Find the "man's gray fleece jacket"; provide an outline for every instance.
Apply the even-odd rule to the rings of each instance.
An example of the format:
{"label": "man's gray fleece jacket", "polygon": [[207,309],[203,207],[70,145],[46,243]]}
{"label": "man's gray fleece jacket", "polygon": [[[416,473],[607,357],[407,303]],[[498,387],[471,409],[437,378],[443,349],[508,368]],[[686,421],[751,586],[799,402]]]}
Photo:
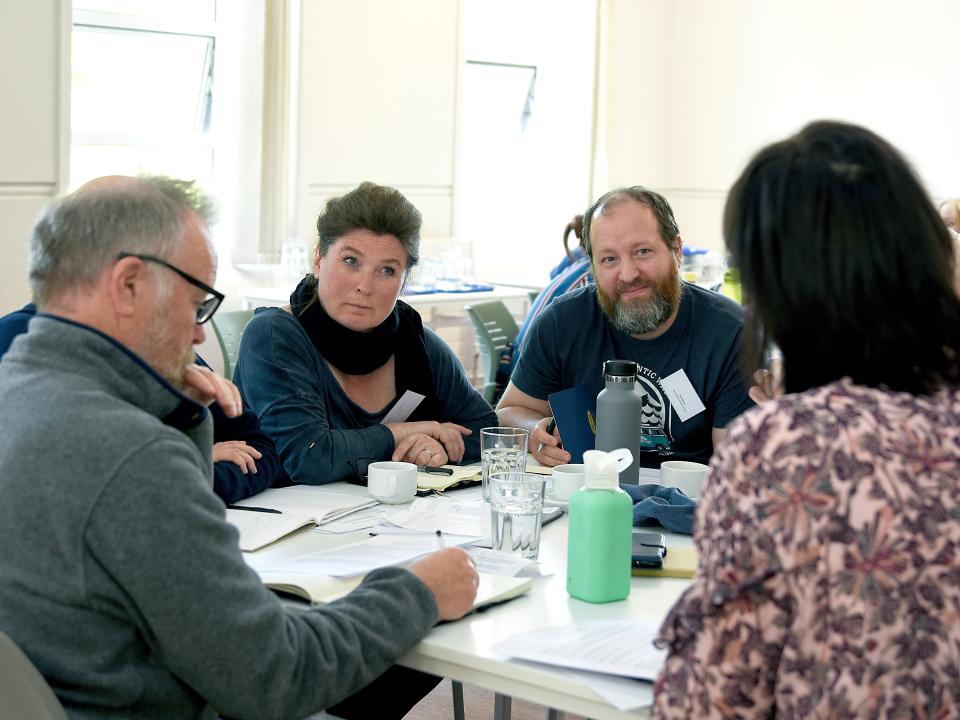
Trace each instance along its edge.
{"label": "man's gray fleece jacket", "polygon": [[211,490],[211,426],[205,409],[182,396],[126,348],[88,327],[40,314],[0,363],[0,626],[40,668],[72,718],[187,718],[221,714],[236,718],[302,717],[337,702],[371,681],[418,641],[438,619],[431,591],[408,571],[394,568],[374,572],[349,598],[304,612],[286,610],[241,558],[236,530],[224,521],[224,507]]}

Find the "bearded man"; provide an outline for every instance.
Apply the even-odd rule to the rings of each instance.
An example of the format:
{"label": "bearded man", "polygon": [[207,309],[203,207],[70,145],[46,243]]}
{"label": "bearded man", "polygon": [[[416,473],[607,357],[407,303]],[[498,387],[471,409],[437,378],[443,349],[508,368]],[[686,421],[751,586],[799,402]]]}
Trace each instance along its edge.
{"label": "bearded man", "polygon": [[611,190],[594,203],[584,215],[584,247],[591,260],[595,284],[556,298],[531,327],[519,362],[497,408],[500,424],[530,429],[530,451],[539,463],[551,466],[569,462],[572,456],[559,445],[559,434],[546,432],[551,416],[548,395],[583,383],[594,396],[604,388],[602,362],[616,358],[638,362],[637,390],[647,396],[640,467],[658,468],[663,460],[678,459],[707,463],[730,421],[753,406],[739,372],[739,341],[744,311],[732,300],[679,279],[682,241],[672,208],[660,194],[639,186]]}

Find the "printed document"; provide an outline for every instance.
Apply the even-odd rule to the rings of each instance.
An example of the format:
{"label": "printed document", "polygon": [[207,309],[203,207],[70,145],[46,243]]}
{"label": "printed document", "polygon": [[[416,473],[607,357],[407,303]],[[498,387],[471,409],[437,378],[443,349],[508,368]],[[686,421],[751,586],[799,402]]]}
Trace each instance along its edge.
{"label": "printed document", "polygon": [[512,636],[492,647],[494,651],[515,658],[576,669],[647,680],[655,680],[666,658],[666,650],[658,649],[652,644],[658,630],[657,624],[634,621],[596,621],[562,626],[543,627]]}

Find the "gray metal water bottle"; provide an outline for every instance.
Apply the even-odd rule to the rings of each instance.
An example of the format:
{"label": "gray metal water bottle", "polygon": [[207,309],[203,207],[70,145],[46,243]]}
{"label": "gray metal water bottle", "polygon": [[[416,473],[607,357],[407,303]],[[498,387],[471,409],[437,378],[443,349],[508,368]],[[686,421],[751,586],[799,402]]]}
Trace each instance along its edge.
{"label": "gray metal water bottle", "polygon": [[639,484],[639,463],[641,435],[640,431],[642,396],[635,391],[637,367],[636,362],[621,360],[608,360],[604,364],[605,389],[600,392],[597,398],[596,437],[595,449],[608,452],[620,448],[628,448],[633,455],[633,462],[620,473],[620,483]]}

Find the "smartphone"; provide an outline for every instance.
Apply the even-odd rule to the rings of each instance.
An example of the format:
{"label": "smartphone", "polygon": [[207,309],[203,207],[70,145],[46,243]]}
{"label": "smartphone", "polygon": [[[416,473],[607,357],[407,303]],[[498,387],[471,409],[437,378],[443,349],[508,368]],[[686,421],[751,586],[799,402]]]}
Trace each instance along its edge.
{"label": "smartphone", "polygon": [[663,560],[667,552],[665,537],[662,533],[650,532],[632,533],[632,566],[642,568],[662,568]]}

